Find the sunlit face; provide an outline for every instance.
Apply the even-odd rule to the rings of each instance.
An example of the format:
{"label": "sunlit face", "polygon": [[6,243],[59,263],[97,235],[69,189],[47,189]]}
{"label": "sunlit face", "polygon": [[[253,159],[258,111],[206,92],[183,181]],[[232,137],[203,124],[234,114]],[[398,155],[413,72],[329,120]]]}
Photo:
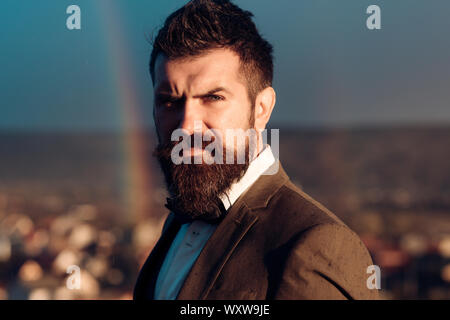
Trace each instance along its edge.
{"label": "sunlit face", "polygon": [[214,49],[202,55],[183,59],[170,60],[160,54],[156,60],[155,67],[155,80],[154,84],[155,92],[154,118],[160,144],[170,140],[172,132],[176,129],[185,129],[191,136],[194,131],[194,121],[202,126],[202,132],[211,129],[219,130],[225,138],[225,129],[240,129],[247,130],[250,126],[249,120],[252,110],[245,81],[240,71],[240,59],[238,55],[229,49]]}
{"label": "sunlit face", "polygon": [[[238,129],[245,131],[250,128],[251,106],[245,81],[240,73],[240,58],[233,52],[226,49],[216,49],[195,57],[171,60],[162,55],[158,56],[155,65],[155,94],[154,117],[159,143],[154,152],[161,166],[172,201],[176,207],[177,216],[185,216],[196,219],[215,220],[223,216],[223,211],[217,210],[220,206],[219,197],[229,189],[233,182],[238,181],[244,174],[249,165],[248,152],[244,163],[176,164],[172,161],[171,150],[178,141],[171,141],[172,133],[178,129],[183,129],[184,133],[192,137],[213,130],[220,135],[222,151],[236,151],[247,146],[249,141],[241,141],[238,146],[233,140],[227,143],[226,135],[228,129]],[[205,140],[200,149],[191,149],[192,156],[201,155],[208,157],[205,151]]]}
{"label": "sunlit face", "polygon": [[[252,151],[259,147],[259,143],[253,140],[257,146],[252,146],[251,140],[235,134],[237,140],[231,139],[227,143],[228,130],[237,129],[243,134],[250,128],[260,130],[264,128],[269,118],[275,102],[275,94],[273,89],[269,87],[261,91],[252,103],[250,103],[246,82],[240,71],[240,57],[232,51],[227,49],[215,49],[196,57],[170,60],[161,54],[156,58],[154,82],[155,94],[154,118],[159,141],[154,152],[164,174],[171,201],[177,216],[212,221],[224,216],[223,210],[219,210],[221,202],[220,198],[234,183],[242,178],[253,158]],[[245,163],[220,163],[178,164],[174,162],[170,152],[179,141],[171,141],[172,133],[177,129],[192,137],[214,130],[214,136],[218,132],[222,151],[235,153],[245,151]],[[205,156],[205,144],[209,146],[206,138],[203,142],[200,150],[191,150],[192,156],[201,155]],[[259,132],[257,140],[261,141]]]}

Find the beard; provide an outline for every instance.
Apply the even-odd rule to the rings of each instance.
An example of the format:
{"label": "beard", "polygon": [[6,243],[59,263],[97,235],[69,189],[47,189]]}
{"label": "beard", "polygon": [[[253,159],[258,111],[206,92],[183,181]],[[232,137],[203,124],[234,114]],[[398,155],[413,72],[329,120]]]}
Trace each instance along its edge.
{"label": "beard", "polygon": [[[182,163],[180,164],[174,164],[171,158],[172,149],[180,142],[176,141],[171,141],[166,143],[159,143],[152,154],[157,158],[165,178],[165,181],[170,197],[168,201],[176,209],[172,210],[181,221],[186,221],[200,219],[208,222],[212,222],[220,220],[226,212],[223,208],[222,202],[220,198],[229,190],[233,183],[239,181],[245,173],[249,165],[249,141],[245,142],[245,152],[244,163],[237,163],[237,150],[234,148],[234,161],[230,164],[226,164],[226,159],[227,147],[223,146],[223,164],[216,163],[208,164],[202,162],[201,164],[195,164],[191,155],[191,164]],[[206,152],[205,148],[211,141],[202,141],[202,151]]]}

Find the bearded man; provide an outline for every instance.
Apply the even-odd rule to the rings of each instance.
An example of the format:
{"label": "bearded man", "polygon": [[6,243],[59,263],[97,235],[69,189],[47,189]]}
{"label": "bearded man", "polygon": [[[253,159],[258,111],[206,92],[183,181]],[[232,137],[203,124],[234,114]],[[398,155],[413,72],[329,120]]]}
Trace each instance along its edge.
{"label": "bearded man", "polygon": [[[268,144],[263,144],[262,134],[274,108],[276,97],[272,84],[273,72],[272,46],[262,38],[251,18],[252,14],[225,0],[193,0],[169,16],[155,38],[150,61],[150,70],[155,92],[153,114],[159,143],[154,153],[160,164],[170,196],[166,205],[171,211],[164,225],[161,237],[142,268],[135,287],[134,299],[234,299],[374,299],[378,297],[377,290],[369,289],[367,283],[367,268],[372,265],[371,257],[358,236],[333,214],[293,184]],[[181,141],[172,139],[175,131],[182,130],[189,139],[213,129],[219,134],[215,137],[224,146],[207,153],[205,147],[209,142],[174,151]],[[226,138],[226,130],[249,130],[256,132],[256,144],[247,136],[242,144]],[[200,156],[201,162],[186,163],[174,161],[174,155],[183,152],[183,160]],[[211,164],[204,161],[204,157],[227,160],[225,154],[231,150],[233,161],[215,161]],[[245,158],[242,163],[237,162],[238,150],[244,150]]]}

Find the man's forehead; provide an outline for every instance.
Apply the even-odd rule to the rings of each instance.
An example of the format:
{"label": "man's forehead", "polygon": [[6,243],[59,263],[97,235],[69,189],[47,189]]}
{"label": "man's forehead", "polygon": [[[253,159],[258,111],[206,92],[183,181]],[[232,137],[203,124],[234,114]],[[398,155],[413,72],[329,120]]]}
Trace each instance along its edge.
{"label": "man's forehead", "polygon": [[233,51],[225,49],[215,49],[201,55],[171,59],[162,54],[158,55],[155,62],[155,89],[169,89],[174,85],[180,85],[184,86],[191,85],[197,85],[201,87],[208,86],[228,86],[233,82],[241,82],[240,71],[240,61],[238,56]]}

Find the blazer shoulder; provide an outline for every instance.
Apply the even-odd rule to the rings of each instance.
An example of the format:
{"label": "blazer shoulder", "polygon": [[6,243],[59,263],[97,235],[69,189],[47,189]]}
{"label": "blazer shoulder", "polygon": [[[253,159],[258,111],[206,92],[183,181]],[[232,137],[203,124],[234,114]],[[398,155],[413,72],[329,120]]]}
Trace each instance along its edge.
{"label": "blazer shoulder", "polygon": [[347,244],[350,248],[353,243],[353,249],[358,246],[358,251],[362,251],[365,256],[369,255],[368,251],[358,235],[333,213],[320,203],[307,194],[289,180],[282,186],[269,204],[269,212],[272,217],[269,220],[275,219],[283,225],[283,231],[292,238],[301,237],[307,234],[309,239],[322,239],[324,245],[329,241],[340,241]]}
{"label": "blazer shoulder", "polygon": [[369,277],[368,268],[374,264],[365,246],[354,232],[344,225],[333,223],[324,223],[312,227],[298,235],[292,242],[286,262],[284,266],[283,279],[277,295],[277,299],[289,299],[293,298],[304,299],[362,299],[366,300],[379,299],[379,295],[377,289],[370,289],[367,283]]}
{"label": "blazer shoulder", "polygon": [[[269,202],[265,214],[263,212],[264,225],[269,226],[271,231],[270,239],[275,248],[283,248],[283,252],[287,253],[288,257],[285,271],[296,278],[305,275],[309,283],[314,283],[316,275],[320,275],[316,283],[318,291],[308,290],[308,292],[316,292],[317,296],[313,295],[308,298],[321,297],[326,297],[329,292],[327,283],[341,292],[335,296],[357,299],[377,299],[377,293],[368,290],[366,286],[367,273],[367,267],[373,264],[370,254],[358,235],[333,213],[320,203],[307,194],[289,180],[281,186]],[[290,289],[285,291],[284,297],[295,296],[301,291],[297,287],[293,293]]]}
{"label": "blazer shoulder", "polygon": [[306,229],[315,225],[324,224],[338,224],[346,227],[345,223],[333,213],[320,203],[302,190],[289,180],[284,183],[272,197],[267,206],[266,211],[269,220],[276,219],[277,223],[286,223],[286,230],[293,230],[293,231]]}

